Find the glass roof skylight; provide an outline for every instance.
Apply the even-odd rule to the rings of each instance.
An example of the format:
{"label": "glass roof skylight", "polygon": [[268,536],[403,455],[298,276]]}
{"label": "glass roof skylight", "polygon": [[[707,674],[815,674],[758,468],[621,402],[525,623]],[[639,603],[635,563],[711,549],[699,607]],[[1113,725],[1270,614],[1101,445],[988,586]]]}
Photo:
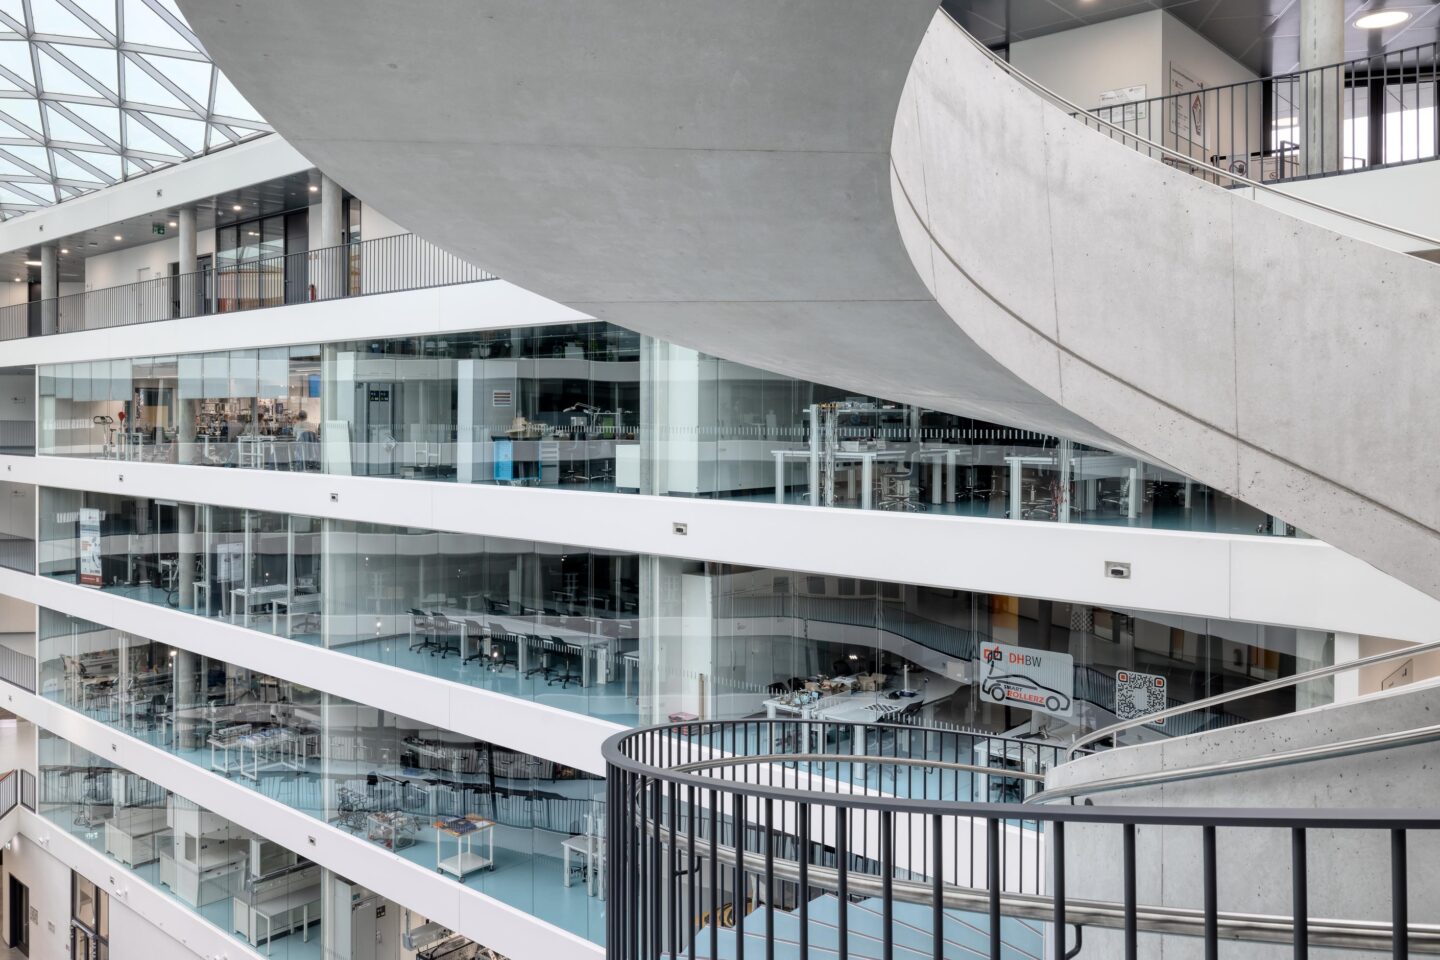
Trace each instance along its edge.
{"label": "glass roof skylight", "polygon": [[270,128],[213,63],[172,0],[0,0],[0,219],[7,219],[269,132]]}

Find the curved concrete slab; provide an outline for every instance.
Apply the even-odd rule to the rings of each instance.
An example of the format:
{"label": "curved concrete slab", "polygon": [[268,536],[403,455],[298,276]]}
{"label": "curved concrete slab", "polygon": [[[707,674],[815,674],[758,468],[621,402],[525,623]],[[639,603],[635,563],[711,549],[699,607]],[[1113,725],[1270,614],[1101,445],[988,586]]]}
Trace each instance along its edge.
{"label": "curved concrete slab", "polygon": [[929,0],[599,0],[557,4],[503,0],[437,0],[405,14],[383,0],[181,0],[184,10],[218,62],[274,126],[315,163],[410,228],[471,261],[594,316],[753,365],[938,408],[1141,452],[1289,521],[1435,596],[1440,596],[1440,503],[1427,479],[1440,475],[1440,447],[1415,432],[1440,406],[1434,315],[1440,276],[1432,265],[1341,236],[1174,171],[1076,124],[994,67]]}
{"label": "curved concrete slab", "polygon": [[312,162],[409,229],[512,282],[597,317],[739,362],[925,406],[1054,433],[1133,452],[991,360],[940,308],[912,268],[898,234],[890,197],[889,146],[900,92],[937,0],[594,0],[554,4],[508,0],[436,0],[414,8],[377,0],[183,0],[182,9],[212,54],[261,113]]}
{"label": "curved concrete slab", "polygon": [[903,95],[892,148],[895,209],[912,260],[941,305],[976,342],[1058,404],[1180,470],[1285,519],[1435,596],[1440,595],[1440,446],[1420,439],[1416,431],[1440,410],[1440,272],[1434,264],[1338,234],[1170,168],[1077,123],[996,66],[946,17],[937,15],[921,46]]}

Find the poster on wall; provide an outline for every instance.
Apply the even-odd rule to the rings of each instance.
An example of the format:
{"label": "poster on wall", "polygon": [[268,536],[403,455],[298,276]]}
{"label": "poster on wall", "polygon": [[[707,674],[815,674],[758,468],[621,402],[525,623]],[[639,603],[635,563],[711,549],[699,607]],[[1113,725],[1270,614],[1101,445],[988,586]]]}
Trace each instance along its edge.
{"label": "poster on wall", "polygon": [[100,510],[96,508],[81,508],[79,512],[79,584],[99,587],[103,585],[100,531]]}
{"label": "poster on wall", "polygon": [[981,645],[979,671],[982,696],[996,702],[1038,711],[1061,717],[1070,717],[1073,712],[1073,694],[1074,674],[1073,657],[1067,654],[1018,647],[997,643],[987,643]]}
{"label": "poster on wall", "polygon": [[[1168,704],[1167,686],[1164,677],[1130,670],[1117,670],[1115,689],[1115,713],[1119,720],[1135,719],[1165,710]],[[1165,726],[1164,718],[1153,722],[1153,726]]]}
{"label": "poster on wall", "polygon": [[1170,93],[1172,97],[1171,120],[1171,131],[1178,142],[1205,146],[1205,129],[1203,85],[1172,64],[1170,72]]}
{"label": "poster on wall", "polygon": [[1145,102],[1147,89],[1144,83],[1103,91],[1099,94],[1097,111],[1102,118],[1131,130],[1136,130],[1138,122],[1147,120],[1147,106]]}

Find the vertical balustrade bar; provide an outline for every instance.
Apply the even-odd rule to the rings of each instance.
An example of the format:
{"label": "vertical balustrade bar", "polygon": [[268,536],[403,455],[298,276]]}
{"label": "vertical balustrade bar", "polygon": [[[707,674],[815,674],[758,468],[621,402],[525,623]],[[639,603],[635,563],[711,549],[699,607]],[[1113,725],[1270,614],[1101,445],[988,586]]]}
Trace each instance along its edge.
{"label": "vertical balustrade bar", "polygon": [[1066,914],[1065,903],[1066,899],[1065,856],[1065,822],[1057,820],[1053,822],[1051,839],[1052,853],[1052,956],[1053,960],[1066,960],[1066,941],[1065,928]]}
{"label": "vertical balustrade bar", "polygon": [[1206,960],[1218,960],[1218,894],[1216,856],[1216,828],[1212,825],[1202,826],[1203,868],[1204,923],[1204,950]]}
{"label": "vertical balustrade bar", "polygon": [[1125,960],[1138,960],[1137,886],[1136,873],[1136,826],[1128,822],[1123,829],[1123,858],[1124,910],[1124,952]]}
{"label": "vertical balustrade bar", "polygon": [[1408,932],[1408,875],[1406,830],[1394,828],[1391,832],[1392,898],[1392,953],[1394,960],[1405,960],[1409,955]]}
{"label": "vertical balustrade bar", "polygon": [[698,869],[696,821],[697,817],[696,796],[696,787],[691,783],[687,788],[687,811],[686,822],[687,850],[686,860],[687,888],[686,918],[685,923],[687,956],[695,957],[696,933],[695,919],[697,912],[697,883]]}
{"label": "vertical balustrade bar", "polygon": [[894,949],[893,934],[893,873],[895,868],[894,857],[894,842],[895,822],[893,813],[889,811],[881,811],[879,820],[881,856],[882,892],[882,960],[893,960]]}
{"label": "vertical balustrade bar", "polygon": [[798,842],[799,879],[798,908],[799,919],[798,954],[799,960],[809,960],[809,858],[810,854],[809,821],[810,808],[808,803],[802,800],[797,802],[796,819]]}
{"label": "vertical balustrade bar", "polygon": [[775,960],[775,914],[777,907],[775,896],[774,851],[775,834],[773,820],[773,800],[768,798],[764,800],[765,840],[764,882],[766,907],[765,935],[766,939],[765,952],[766,960]]}
{"label": "vertical balustrade bar", "polygon": [[709,841],[710,847],[709,870],[709,957],[718,957],[719,899],[719,889],[720,877],[719,870],[720,824],[718,811],[720,802],[716,791],[712,788],[709,792]]}
{"label": "vertical balustrade bar", "polygon": [[932,835],[931,840],[932,914],[933,942],[932,947],[932,960],[944,960],[944,951],[945,941],[943,895],[944,891],[943,830],[943,820],[941,814],[934,814],[931,818]]}
{"label": "vertical balustrade bar", "polygon": [[849,837],[848,820],[848,809],[838,805],[835,809],[836,831],[836,864],[838,872],[837,887],[838,910],[837,921],[837,932],[838,958],[848,958],[849,931],[848,916],[848,880],[849,862],[848,841]]}
{"label": "vertical balustrade bar", "polygon": [[986,822],[987,883],[989,903],[989,944],[990,960],[1001,960],[1002,953],[1001,918],[1001,864],[999,854],[1000,821],[992,816]]}
{"label": "vertical balustrade bar", "polygon": [[744,934],[748,887],[746,880],[745,867],[746,826],[747,818],[746,802],[744,796],[736,795],[732,797],[733,842],[735,853],[734,905],[736,960],[744,960],[745,943]]}
{"label": "vertical balustrade bar", "polygon": [[1296,960],[1306,960],[1308,956],[1308,891],[1306,834],[1304,828],[1291,828],[1293,943],[1293,955]]}
{"label": "vertical balustrade bar", "polygon": [[668,890],[669,902],[669,914],[667,928],[667,949],[673,955],[678,952],[679,878],[676,841],[677,833],[677,794],[676,785],[672,782],[667,782],[665,790],[666,796],[668,820],[668,837],[666,886]]}

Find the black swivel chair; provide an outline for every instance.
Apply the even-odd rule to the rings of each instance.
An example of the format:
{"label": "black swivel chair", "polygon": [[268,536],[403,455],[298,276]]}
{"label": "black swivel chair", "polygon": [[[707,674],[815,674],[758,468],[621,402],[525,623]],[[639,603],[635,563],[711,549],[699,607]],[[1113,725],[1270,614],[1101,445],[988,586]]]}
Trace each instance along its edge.
{"label": "black swivel chair", "polygon": [[537,664],[529,668],[524,674],[527,678],[538,673],[548,680],[555,673],[554,662],[555,653],[558,648],[557,643],[553,638],[542,638]]}
{"label": "black swivel chair", "polygon": [[558,672],[548,680],[548,685],[560,684],[563,690],[573,683],[579,686],[582,682],[582,673],[575,671],[579,658],[582,654],[582,648],[569,644],[562,644],[559,653],[562,672]]}
{"label": "black swivel chair", "polygon": [[408,649],[412,652],[429,649],[434,649],[437,645],[434,638],[434,625],[431,615],[417,608],[410,608],[412,639]]}
{"label": "black swivel chair", "polygon": [[431,650],[431,656],[440,656],[442,660],[449,655],[461,656],[461,646],[460,627],[457,621],[452,620],[440,612],[431,612],[431,618],[434,628],[435,645]]}

